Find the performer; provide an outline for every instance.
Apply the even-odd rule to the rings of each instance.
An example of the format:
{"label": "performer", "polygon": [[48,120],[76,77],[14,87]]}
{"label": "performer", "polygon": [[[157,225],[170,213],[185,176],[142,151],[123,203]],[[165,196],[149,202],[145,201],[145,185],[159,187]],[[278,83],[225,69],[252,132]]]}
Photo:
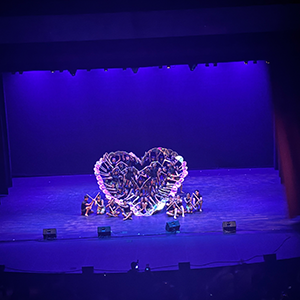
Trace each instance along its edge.
{"label": "performer", "polygon": [[126,153],[125,158],[124,160],[124,156],[125,152],[123,155],[123,160],[127,166],[132,166],[131,160],[129,155],[127,154]]}
{"label": "performer", "polygon": [[167,167],[165,166],[161,167],[163,168],[159,168],[158,172],[157,176],[158,174],[158,178],[160,185],[165,179],[166,181],[167,175]]}
{"label": "performer", "polygon": [[156,195],[154,191],[151,191],[150,193],[149,200],[153,205],[157,204],[158,200],[156,197]]}
{"label": "performer", "polygon": [[124,176],[125,186],[128,186],[131,181],[135,182],[134,181],[134,178],[136,171],[133,167],[129,167],[126,172]]}
{"label": "performer", "polygon": [[147,212],[147,208],[149,208],[149,204],[148,200],[146,196],[142,196],[144,197],[141,197],[140,208],[140,212],[145,213]]}
{"label": "performer", "polygon": [[176,217],[181,214],[183,218],[184,216],[185,218],[185,211],[184,209],[183,202],[179,194],[178,194],[176,198],[176,206],[177,210],[176,213]]}
{"label": "performer", "polygon": [[150,170],[150,175],[151,179],[153,179],[157,180],[158,176],[158,172],[159,168],[155,162],[154,161],[151,165]]}
{"label": "performer", "polygon": [[119,181],[119,180],[121,176],[118,171],[118,169],[114,169],[111,173],[110,171],[110,175],[109,179],[111,179],[112,183],[115,183],[113,184],[118,185]]}
{"label": "performer", "polygon": [[175,212],[176,207],[175,204],[174,198],[171,196],[169,196],[169,198],[166,204],[166,210],[167,210],[166,214],[169,216],[174,217],[175,220],[177,218]]}
{"label": "performer", "polygon": [[193,194],[193,206],[194,206],[197,211],[199,206],[199,211],[202,212],[202,207],[203,201],[202,196],[199,191],[200,190],[195,190],[195,192]]}
{"label": "performer", "polygon": [[84,200],[81,205],[81,215],[87,216],[92,213],[94,212],[91,210],[92,206],[94,203],[94,201],[93,201],[89,203],[88,202],[88,197],[89,199],[88,195],[85,195],[84,198]]}
{"label": "performer", "polygon": [[110,166],[111,164],[112,168],[113,169],[114,169],[120,161],[121,159],[120,155],[118,158],[118,161],[116,156],[113,156],[111,160]]}
{"label": "performer", "polygon": [[122,215],[124,216],[123,220],[126,220],[131,219],[132,221],[132,217],[133,211],[132,213],[131,208],[130,206],[125,199],[123,202],[123,205],[120,206],[122,210]]}
{"label": "performer", "polygon": [[140,190],[142,190],[145,183],[147,182],[148,178],[146,174],[145,174],[143,170],[142,170],[139,175],[138,177],[137,175],[137,184],[135,186]]}
{"label": "performer", "polygon": [[191,193],[187,193],[185,198],[184,199],[184,200],[186,204],[186,212],[190,214],[193,213],[193,209],[194,209],[192,198],[190,194]]}
{"label": "performer", "polygon": [[99,194],[96,198],[97,210],[97,215],[103,215],[105,213],[105,209],[104,200],[100,198]]}
{"label": "performer", "polygon": [[118,211],[119,207],[115,202],[116,201],[112,198],[105,207],[109,209],[109,210],[106,214],[111,217],[118,217],[118,216],[120,212]]}

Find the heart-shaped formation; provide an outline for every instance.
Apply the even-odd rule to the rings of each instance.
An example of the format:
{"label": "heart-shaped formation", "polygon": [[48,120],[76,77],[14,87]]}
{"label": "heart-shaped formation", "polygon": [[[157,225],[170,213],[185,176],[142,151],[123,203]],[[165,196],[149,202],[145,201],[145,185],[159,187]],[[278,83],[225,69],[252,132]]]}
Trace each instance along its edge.
{"label": "heart-shaped formation", "polygon": [[133,152],[119,151],[104,154],[104,156],[97,161],[94,167],[94,173],[100,188],[108,200],[114,199],[117,204],[122,204],[124,200],[128,201],[134,214],[140,216],[149,216],[163,208],[169,196],[174,196],[188,174],[187,169],[187,164],[181,155],[170,149],[159,147],[148,150],[140,160]]}

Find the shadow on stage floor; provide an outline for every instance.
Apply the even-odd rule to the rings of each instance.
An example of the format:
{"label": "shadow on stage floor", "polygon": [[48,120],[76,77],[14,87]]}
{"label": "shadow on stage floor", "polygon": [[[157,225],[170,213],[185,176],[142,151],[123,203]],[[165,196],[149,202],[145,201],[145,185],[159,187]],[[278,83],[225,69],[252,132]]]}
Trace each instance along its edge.
{"label": "shadow on stage floor", "polygon": [[[130,267],[130,262],[139,260],[141,269],[150,264],[152,270],[178,270],[178,262],[190,262],[192,268],[213,267],[238,264],[244,262],[254,263],[263,261],[262,255],[276,253],[278,259],[292,258],[300,255],[300,234],[294,228],[296,220],[288,220],[284,192],[277,172],[272,169],[232,169],[223,170],[190,171],[183,185],[183,192],[192,192],[199,188],[204,200],[203,212],[179,218],[180,232],[175,234],[167,233],[165,229],[166,222],[171,221],[164,211],[150,217],[134,217],[132,221],[123,221],[121,217],[116,219],[94,214],[86,217],[80,215],[80,205],[86,192],[94,197],[99,191],[94,175],[23,178],[15,178],[9,196],[1,198],[0,215],[1,220],[0,235],[0,265],[5,265],[7,271],[52,272],[81,272],[81,266],[94,266],[96,272],[126,272]],[[222,221],[237,221],[237,234],[225,235],[222,231]],[[42,235],[43,228],[57,228],[57,241],[44,241]],[[111,226],[112,238],[97,239],[97,226]]]}

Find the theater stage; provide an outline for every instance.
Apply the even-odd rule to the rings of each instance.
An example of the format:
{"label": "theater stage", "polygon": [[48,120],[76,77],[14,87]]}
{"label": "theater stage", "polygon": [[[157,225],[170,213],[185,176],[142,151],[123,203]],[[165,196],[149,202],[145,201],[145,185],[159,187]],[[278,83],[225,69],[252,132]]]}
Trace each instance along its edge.
{"label": "theater stage", "polygon": [[[0,235],[0,265],[5,265],[7,271],[52,272],[80,273],[83,266],[94,266],[96,272],[126,272],[130,267],[130,262],[138,260],[142,270],[148,263],[152,270],[177,270],[179,262],[190,262],[192,268],[211,267],[264,261],[262,255],[276,253],[278,259],[298,257],[300,252],[300,235],[297,229],[297,220],[288,220],[287,210],[283,187],[277,171],[267,168],[261,169],[227,169],[190,171],[183,185],[183,192],[191,192],[199,188],[204,200],[203,212],[179,218],[180,232],[175,234],[165,232],[165,224],[173,218],[167,217],[164,211],[150,217],[135,217],[130,221],[123,221],[121,217],[116,219],[94,214],[86,217],[80,215],[80,205],[86,193],[94,197],[99,191],[94,175],[61,176],[49,177],[15,178],[9,196],[1,198],[0,215],[1,220]],[[222,234],[222,221],[237,221],[237,234]],[[42,228],[57,228],[57,241],[43,241]],[[97,226],[111,226],[112,238],[98,239],[97,234]]]}

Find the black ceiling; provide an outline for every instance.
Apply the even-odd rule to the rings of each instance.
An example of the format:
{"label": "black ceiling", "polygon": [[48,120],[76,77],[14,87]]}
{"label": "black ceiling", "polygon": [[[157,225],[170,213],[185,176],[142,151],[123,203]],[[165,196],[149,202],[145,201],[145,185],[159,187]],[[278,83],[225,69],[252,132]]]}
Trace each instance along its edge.
{"label": "black ceiling", "polygon": [[[6,43],[0,44],[0,72],[12,72],[32,70],[54,70],[133,67],[154,66],[173,64],[186,64],[222,62],[231,61],[284,59],[284,57],[297,57],[300,52],[300,33],[299,28],[284,30],[278,29],[274,31],[258,32],[249,32],[234,34],[220,34],[208,35],[146,38],[82,41],[19,43]],[[52,1],[16,1],[5,0],[2,4],[1,16],[7,16],[64,14],[106,12],[192,8],[225,6],[223,2],[219,0],[205,1],[162,1],[155,0],[150,2],[136,1],[101,1],[97,4],[93,1],[87,0],[74,2],[71,7],[70,2],[56,0]],[[275,3],[279,3],[283,1],[246,1],[238,4],[241,5]],[[235,6],[238,1],[227,1],[226,6]],[[1,29],[9,32],[9,28]],[[294,1],[284,1],[285,3]]]}
{"label": "black ceiling", "polygon": [[47,1],[39,0],[2,0],[0,5],[0,16],[50,15],[73,14],[83,14],[113,12],[126,12],[143,11],[166,10],[176,10],[202,8],[233,7],[238,7],[256,5],[291,4],[300,2],[296,0],[242,0],[197,0],[146,0],[105,0],[107,1],[99,0],[98,1],[92,0],[51,0]]}

